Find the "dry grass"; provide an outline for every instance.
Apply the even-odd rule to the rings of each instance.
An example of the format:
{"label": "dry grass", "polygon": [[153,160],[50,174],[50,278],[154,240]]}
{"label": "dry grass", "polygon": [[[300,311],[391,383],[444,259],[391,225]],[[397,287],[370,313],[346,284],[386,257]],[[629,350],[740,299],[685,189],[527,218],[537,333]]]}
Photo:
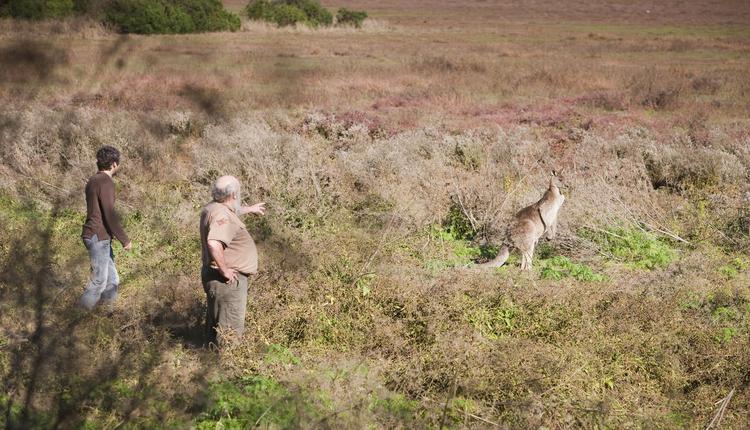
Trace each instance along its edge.
{"label": "dry grass", "polygon": [[[459,127],[476,126],[494,118],[474,118],[466,112],[521,111],[543,104],[571,104],[571,100],[595,98],[602,94],[614,95],[612,101],[592,102],[596,115],[602,110],[624,110],[643,121],[643,109],[689,112],[704,107],[731,118],[748,109],[744,73],[748,69],[746,43],[749,36],[740,26],[718,25],[723,8],[697,22],[687,15],[688,28],[639,21],[639,26],[599,23],[546,25],[543,17],[527,24],[514,23],[511,15],[498,27],[476,17],[495,6],[480,3],[458,15],[444,5],[429,10],[441,20],[407,26],[395,25],[385,12],[373,11],[374,20],[363,29],[335,28],[315,31],[305,27],[280,29],[247,21],[242,32],[186,36],[126,37],[98,33],[94,36],[76,31],[66,32],[49,48],[70,58],[77,67],[58,68],[61,80],[33,84],[33,94],[13,80],[5,80],[3,103],[10,106],[32,99],[51,107],[82,103],[102,108],[134,110],[195,109],[194,102],[179,86],[186,85],[211,88],[230,109],[347,110],[373,110],[395,122],[427,124],[435,121],[427,112],[438,113]],[[28,38],[28,30],[6,21],[0,40],[0,49],[13,51]],[[443,26],[442,19],[453,19],[453,25]],[[5,69],[12,70],[18,67],[10,62]],[[645,72],[634,64],[647,64]]]}
{"label": "dry grass", "polygon": [[[707,8],[702,1],[622,5],[615,22],[606,3],[530,3],[523,11],[504,2],[476,2],[460,7],[442,2],[359,2],[345,5],[368,10],[376,20],[364,29],[281,29],[245,22],[242,32],[183,36],[126,37],[69,25],[58,38],[49,22],[35,35],[30,24],[0,24],[0,222],[5,227],[0,237],[0,371],[4,383],[0,403],[7,426],[179,428],[222,425],[283,427],[484,428],[700,428],[712,421],[714,403],[736,388],[722,425],[735,429],[748,427],[747,359],[750,293],[746,281],[750,267],[750,140],[745,113],[750,106],[745,3]],[[252,281],[245,340],[217,355],[200,349],[202,305],[195,220],[212,180],[223,172],[240,176],[246,198],[268,202],[267,218],[247,220],[261,251],[261,273]],[[86,276],[85,254],[78,238],[83,204],[79,190],[91,171],[93,154],[104,143],[123,149],[124,167],[118,179],[118,199],[136,250],[116,253],[123,281],[118,313],[83,316],[70,312]],[[561,170],[565,196],[558,239],[540,247],[536,265],[542,269],[551,256],[566,258],[600,276],[590,279],[519,272],[514,266],[487,273],[467,268],[484,241],[497,244],[513,211],[539,198],[551,170]],[[481,232],[472,244],[445,233],[451,203],[459,196]],[[643,270],[601,239],[632,241],[640,253],[670,251],[667,263]]]}

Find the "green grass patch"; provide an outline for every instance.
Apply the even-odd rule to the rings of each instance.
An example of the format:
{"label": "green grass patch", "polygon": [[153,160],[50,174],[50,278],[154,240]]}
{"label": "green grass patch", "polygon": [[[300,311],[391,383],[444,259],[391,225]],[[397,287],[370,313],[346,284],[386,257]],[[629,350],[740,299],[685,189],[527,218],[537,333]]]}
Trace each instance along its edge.
{"label": "green grass patch", "polygon": [[542,279],[560,280],[566,278],[573,278],[580,281],[593,282],[599,282],[606,281],[608,278],[604,275],[596,273],[589,267],[583,264],[576,263],[563,256],[556,256],[545,260],[541,260],[541,268],[540,275]]}
{"label": "green grass patch", "polygon": [[562,339],[567,339],[580,329],[582,319],[586,317],[586,312],[574,303],[555,303],[545,300],[524,301],[509,297],[504,294],[489,298],[474,298],[469,295],[464,295],[461,303],[463,319],[484,337],[489,340],[497,340],[505,338],[523,338],[535,341],[556,342]]}
{"label": "green grass patch", "polygon": [[587,229],[581,232],[580,235],[593,241],[599,246],[602,253],[609,259],[623,263],[632,268],[639,269],[652,270],[665,267],[677,258],[677,251],[667,242],[650,233],[633,228],[612,228],[605,230],[593,230]]}
{"label": "green grass patch", "polygon": [[387,398],[382,398],[376,397],[371,400],[369,407],[370,411],[377,413],[382,413],[390,417],[396,418],[400,420],[408,420],[414,416],[420,405],[420,402],[406,398],[403,394],[396,394]]}
{"label": "green grass patch", "polygon": [[270,363],[276,363],[290,365],[300,365],[300,360],[291,350],[284,346],[279,344],[271,344],[268,345],[264,359],[265,362]]}
{"label": "green grass patch", "polygon": [[499,300],[485,305],[481,302],[477,303],[475,307],[467,312],[466,317],[471,326],[480,332],[481,335],[491,340],[496,340],[504,336],[511,334],[517,327],[520,310],[511,300],[504,299]]}
{"label": "green grass patch", "polygon": [[248,376],[230,381],[221,381],[210,386],[208,392],[210,406],[198,419],[195,426],[199,430],[232,429],[242,429],[258,427],[273,428],[293,428],[297,422],[300,414],[308,415],[314,412],[312,406],[299,396],[293,396],[288,389],[275,380],[264,376]]}
{"label": "green grass patch", "polygon": [[750,260],[744,257],[737,257],[732,260],[727,264],[719,267],[718,271],[722,276],[728,280],[735,279],[742,273],[746,271],[750,268]]}
{"label": "green grass patch", "polygon": [[438,258],[433,258],[427,259],[424,263],[425,268],[435,271],[453,267],[470,266],[479,258],[491,258],[497,253],[497,249],[492,247],[481,247],[473,245],[471,241],[466,239],[464,234],[459,230],[448,227],[444,227],[432,226],[428,233],[433,239],[436,239],[443,249],[442,255]]}

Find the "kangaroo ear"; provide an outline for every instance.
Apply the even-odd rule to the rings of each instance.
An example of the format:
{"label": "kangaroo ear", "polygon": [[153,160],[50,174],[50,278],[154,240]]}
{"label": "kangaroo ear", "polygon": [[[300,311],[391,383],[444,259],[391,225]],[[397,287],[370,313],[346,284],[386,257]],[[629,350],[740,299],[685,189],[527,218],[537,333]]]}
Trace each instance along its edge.
{"label": "kangaroo ear", "polygon": [[553,174],[550,178],[550,187],[552,187],[555,183],[556,179],[558,183],[562,183],[563,180],[562,177],[563,170],[561,169],[562,170],[553,169],[551,173]]}

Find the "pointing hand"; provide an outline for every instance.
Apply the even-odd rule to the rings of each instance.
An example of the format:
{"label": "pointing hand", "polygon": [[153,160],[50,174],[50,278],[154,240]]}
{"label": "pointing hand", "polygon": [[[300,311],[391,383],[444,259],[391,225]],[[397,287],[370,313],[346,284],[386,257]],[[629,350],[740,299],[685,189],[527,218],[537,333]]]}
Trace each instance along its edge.
{"label": "pointing hand", "polygon": [[261,202],[251,206],[246,206],[242,207],[242,213],[245,214],[251,213],[259,215],[264,215],[266,210],[265,206],[265,202]]}

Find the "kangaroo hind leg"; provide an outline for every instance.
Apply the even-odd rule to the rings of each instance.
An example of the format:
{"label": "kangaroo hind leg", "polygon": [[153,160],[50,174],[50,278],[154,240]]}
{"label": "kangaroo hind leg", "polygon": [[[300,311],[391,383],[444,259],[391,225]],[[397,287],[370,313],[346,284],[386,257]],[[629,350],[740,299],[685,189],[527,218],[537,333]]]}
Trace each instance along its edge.
{"label": "kangaroo hind leg", "polygon": [[521,270],[532,270],[532,262],[534,250],[534,244],[531,244],[518,249],[521,251]]}

